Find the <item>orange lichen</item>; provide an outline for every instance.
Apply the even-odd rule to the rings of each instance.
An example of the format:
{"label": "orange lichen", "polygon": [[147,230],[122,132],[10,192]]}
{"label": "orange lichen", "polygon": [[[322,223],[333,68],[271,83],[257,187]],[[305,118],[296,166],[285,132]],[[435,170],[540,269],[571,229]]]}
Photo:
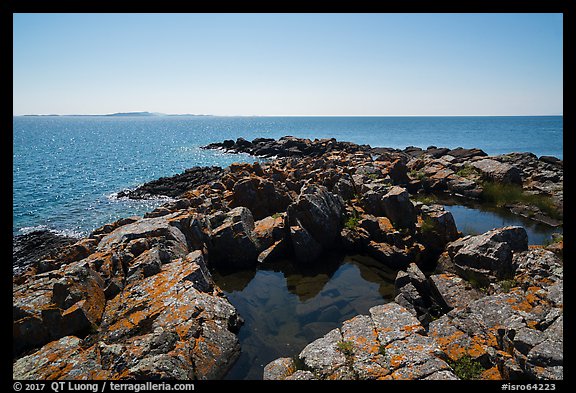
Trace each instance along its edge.
{"label": "orange lichen", "polygon": [[390,359],[390,366],[394,369],[398,368],[401,364],[402,365],[406,358],[405,356],[401,355],[392,355]]}
{"label": "orange lichen", "polygon": [[503,378],[500,372],[496,366],[494,366],[482,372],[479,378],[479,379],[484,380],[502,380]]}

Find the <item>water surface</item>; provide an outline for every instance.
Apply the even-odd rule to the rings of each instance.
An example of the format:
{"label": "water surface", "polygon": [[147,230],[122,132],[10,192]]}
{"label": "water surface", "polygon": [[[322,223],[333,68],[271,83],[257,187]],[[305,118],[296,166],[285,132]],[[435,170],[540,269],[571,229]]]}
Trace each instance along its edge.
{"label": "water surface", "polygon": [[394,298],[394,280],[397,273],[371,258],[357,255],[342,257],[327,257],[316,266],[311,268],[296,268],[291,261],[284,261],[265,266],[260,269],[226,273],[214,271],[213,276],[216,283],[226,294],[230,302],[234,305],[245,322],[238,335],[241,345],[241,355],[225,379],[262,379],[264,366],[276,358],[295,356],[308,344],[333,329],[341,326],[342,322],[360,314],[368,314],[369,308],[376,305],[386,303]]}

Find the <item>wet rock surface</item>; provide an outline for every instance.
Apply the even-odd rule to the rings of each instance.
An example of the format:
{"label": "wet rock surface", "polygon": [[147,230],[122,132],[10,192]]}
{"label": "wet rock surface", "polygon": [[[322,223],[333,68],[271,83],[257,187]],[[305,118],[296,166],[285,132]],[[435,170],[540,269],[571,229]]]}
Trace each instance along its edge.
{"label": "wet rock surface", "polygon": [[[264,379],[460,379],[461,362],[473,363],[479,379],[561,379],[563,375],[563,243],[543,248],[529,248],[523,227],[500,227],[479,235],[461,237],[451,214],[440,205],[413,201],[415,193],[447,191],[473,198],[481,197],[486,180],[513,184],[562,206],[563,161],[520,153],[491,157],[479,149],[415,148],[397,149],[377,148],[329,139],[313,141],[286,136],[277,140],[267,139],[226,141],[206,147],[276,158],[261,163],[232,165],[227,168],[194,168],[171,178],[162,178],[122,195],[135,199],[159,194],[175,198],[141,217],[128,217],[94,230],[86,239],[52,239],[40,234],[14,240],[13,317],[13,378],[21,379],[222,379],[240,353],[237,332],[243,320],[213,281],[210,268],[249,269],[286,258],[306,267],[321,263],[324,255],[351,253],[371,255],[377,263],[396,272],[395,301],[370,308],[369,315],[358,315],[321,337],[306,333],[311,341],[296,358],[281,358],[266,365]],[[318,323],[339,314],[338,309],[325,308]],[[291,286],[306,286],[304,278]]]}

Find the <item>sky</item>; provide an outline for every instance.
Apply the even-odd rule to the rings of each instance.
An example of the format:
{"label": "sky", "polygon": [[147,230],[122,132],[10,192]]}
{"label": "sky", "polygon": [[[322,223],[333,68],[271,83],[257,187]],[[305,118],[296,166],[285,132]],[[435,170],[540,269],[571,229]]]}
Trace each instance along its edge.
{"label": "sky", "polygon": [[563,15],[558,14],[257,14],[57,14],[13,14],[13,114],[101,114],[138,111],[184,114],[283,116],[402,116],[485,115],[563,115]]}

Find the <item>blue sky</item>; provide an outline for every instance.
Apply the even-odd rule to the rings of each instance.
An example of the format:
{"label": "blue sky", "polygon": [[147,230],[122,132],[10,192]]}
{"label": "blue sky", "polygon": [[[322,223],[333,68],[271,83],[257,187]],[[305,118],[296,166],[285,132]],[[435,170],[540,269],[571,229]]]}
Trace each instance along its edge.
{"label": "blue sky", "polygon": [[336,116],[485,115],[554,115],[563,113],[563,14],[14,14],[13,49],[13,114],[99,114],[134,111],[225,115]]}

